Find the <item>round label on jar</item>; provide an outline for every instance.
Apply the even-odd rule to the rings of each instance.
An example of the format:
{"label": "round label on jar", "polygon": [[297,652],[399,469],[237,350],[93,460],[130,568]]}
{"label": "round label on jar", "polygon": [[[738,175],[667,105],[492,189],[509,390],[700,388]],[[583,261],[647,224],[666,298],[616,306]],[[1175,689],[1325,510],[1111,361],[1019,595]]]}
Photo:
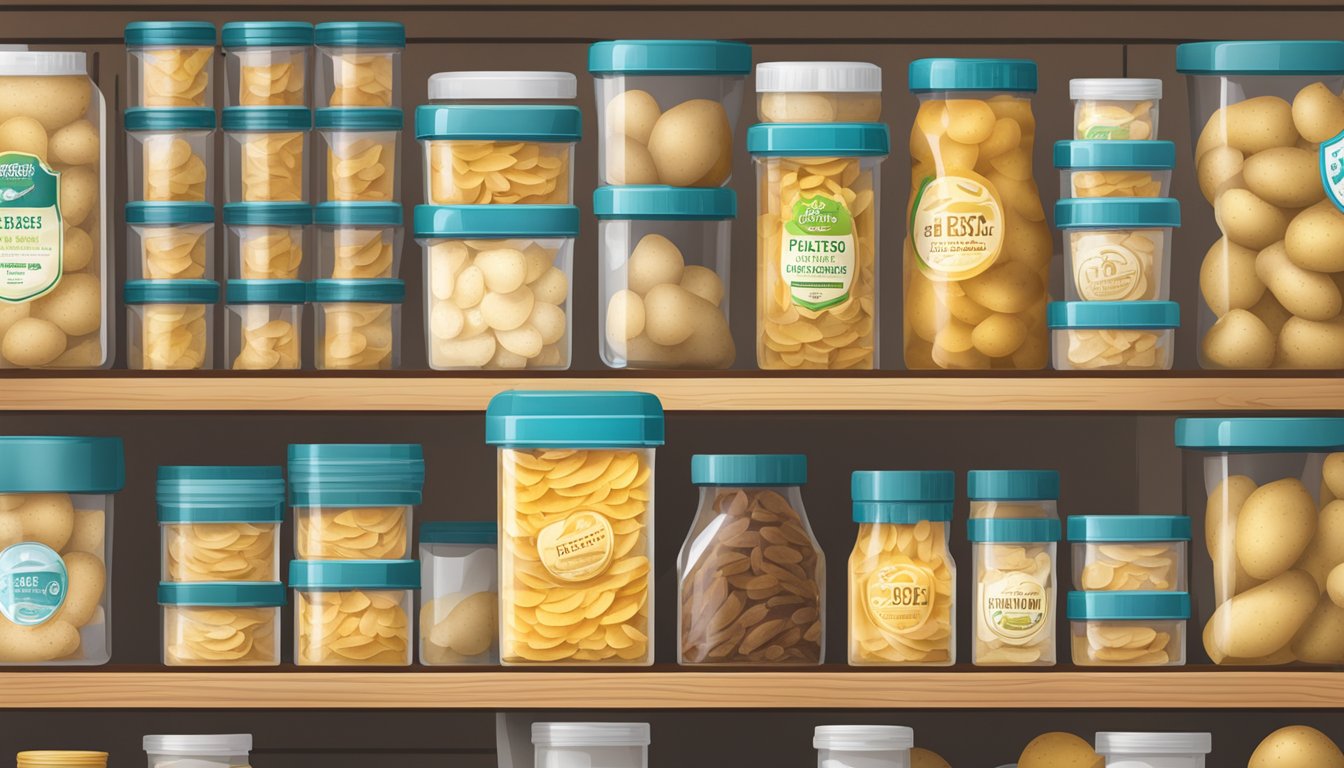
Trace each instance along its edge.
{"label": "round label on jar", "polygon": [[1137,254],[1121,244],[1112,243],[1088,250],[1075,256],[1075,279],[1080,298],[1087,301],[1114,301],[1132,298],[1143,276],[1142,262]]}
{"label": "round label on jar", "polygon": [[845,302],[849,297],[855,273],[856,249],[852,216],[845,203],[822,194],[800,197],[785,220],[780,257],[780,273],[788,288],[793,303],[813,311],[819,311]]}
{"label": "round label on jar", "polygon": [[8,547],[0,553],[0,614],[13,623],[22,626],[37,626],[51,619],[63,605],[67,593],[68,579],[65,565],[59,554],[44,544],[33,542],[24,542]]}
{"label": "round label on jar", "polygon": [[981,609],[986,624],[995,635],[1007,640],[1016,641],[1030,637],[1043,629],[1050,617],[1050,590],[1028,572],[1013,572],[1000,579],[986,582],[982,585]]}
{"label": "round label on jar", "polygon": [[903,634],[919,629],[927,622],[932,612],[936,598],[933,573],[930,569],[914,564],[897,564],[878,569],[867,579],[865,607],[870,620],[879,628],[895,634]]}
{"label": "round label on jar", "polygon": [[1320,158],[1319,164],[1321,177],[1327,197],[1340,211],[1344,211],[1344,131],[1334,137],[1321,143],[1319,148]]}
{"label": "round label on jar", "polygon": [[614,553],[614,533],[608,520],[599,513],[585,510],[577,512],[542,529],[537,536],[538,553],[543,566],[557,579],[567,582],[582,582],[601,574],[611,563]]}
{"label": "round label on jar", "polygon": [[23,303],[44,295],[55,287],[62,275],[62,258],[64,231],[60,209],[60,176],[34,155],[17,152],[0,152],[0,303]]}
{"label": "round label on jar", "polygon": [[995,263],[1003,247],[1005,222],[1002,204],[994,187],[986,179],[955,175],[926,178],[916,192],[910,220],[910,241],[921,272],[933,281],[957,281],[969,279],[983,272]]}

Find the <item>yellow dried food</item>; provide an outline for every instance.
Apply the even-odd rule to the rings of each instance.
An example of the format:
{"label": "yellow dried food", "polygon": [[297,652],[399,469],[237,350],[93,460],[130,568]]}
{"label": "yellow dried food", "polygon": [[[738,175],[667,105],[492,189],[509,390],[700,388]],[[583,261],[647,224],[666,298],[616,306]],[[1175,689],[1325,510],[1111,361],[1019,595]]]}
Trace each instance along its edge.
{"label": "yellow dried food", "polygon": [[210,106],[209,79],[209,64],[214,53],[214,48],[201,47],[197,48],[170,48],[145,50],[141,52],[141,72],[144,107],[199,107]]}
{"label": "yellow dried food", "polygon": [[321,306],[324,317],[324,336],[322,342],[322,356],[318,366],[327,369],[370,370],[387,370],[393,368],[393,346],[395,342],[393,324],[393,306],[386,304],[354,303],[328,303]]}
{"label": "yellow dried food", "polygon": [[1078,588],[1089,591],[1175,591],[1179,589],[1176,565],[1182,561],[1176,544],[1159,542],[1143,543],[1110,543],[1085,544],[1084,561]]}
{"label": "yellow dried food", "polygon": [[[980,550],[976,577],[975,614],[976,635],[973,659],[977,665],[1024,665],[1053,663],[1055,659],[1055,565],[1051,546],[1042,543],[1003,544],[977,543]],[[1012,609],[1003,607],[1005,597],[1012,595],[1021,606]],[[1040,597],[1040,606],[1031,606],[1026,602],[1033,597]]]}
{"label": "yellow dried food", "polygon": [[1069,232],[1070,253],[1074,283],[1081,299],[1087,301],[1132,301],[1157,299],[1167,246],[1164,232],[1160,230],[1108,230],[1080,231]]}
{"label": "yellow dried food", "polygon": [[1162,337],[1171,331],[1127,330],[1122,329],[1102,330],[1067,329],[1062,332],[1066,335],[1068,370],[1126,369],[1133,370],[1164,370],[1170,368],[1170,356]]}
{"label": "yellow dried food", "polygon": [[166,539],[165,562],[168,582],[213,582],[226,581],[259,582],[276,580],[276,524],[234,523],[209,523],[205,524],[175,524],[163,526]]}
{"label": "yellow dried food", "polygon": [[196,279],[205,277],[208,243],[212,230],[210,224],[178,225],[144,228],[141,234],[142,267],[144,279]]}
{"label": "yellow dried food", "polygon": [[396,230],[390,229],[339,228],[333,233],[334,263],[331,278],[339,279],[356,278],[393,278]]}
{"label": "yellow dried food", "polygon": [[267,607],[209,607],[169,606],[164,608],[164,664],[186,666],[271,665],[279,662],[276,652],[276,609]]}
{"label": "yellow dried food", "polygon": [[1175,622],[1146,622],[1130,620],[1126,621],[1096,621],[1074,622],[1072,653],[1073,662],[1078,665],[1125,666],[1147,666],[1164,665],[1180,661],[1183,655],[1181,631]]}
{"label": "yellow dried food", "polygon": [[1105,197],[1160,197],[1162,184],[1150,171],[1091,170],[1089,171],[1075,171],[1070,174],[1072,194],[1074,198]]}
{"label": "yellow dried food", "polygon": [[240,79],[239,105],[244,106],[305,106],[306,53],[302,51],[257,51],[241,53],[239,67]]}
{"label": "yellow dried food", "polygon": [[408,545],[408,508],[399,506],[387,507],[327,508],[295,509],[296,529],[295,550],[298,558],[308,560],[341,560],[400,559],[406,556]]}
{"label": "yellow dried food", "polygon": [[388,133],[379,138],[333,138],[329,145],[328,162],[327,200],[333,201],[386,202],[394,199],[397,142],[395,133]]}
{"label": "yellow dried food", "polygon": [[241,168],[242,200],[249,202],[297,202],[303,200],[304,160],[305,133],[301,132],[246,134],[241,141]]}
{"label": "yellow dried food", "polygon": [[156,135],[147,137],[143,143],[143,196],[146,201],[202,201],[206,200],[207,165],[188,140],[172,135]]}
{"label": "yellow dried food", "polygon": [[298,330],[288,318],[288,313],[276,313],[266,306],[235,306],[229,310],[240,314],[238,351],[231,364],[233,370],[295,370],[300,368],[300,339]]}
{"label": "yellow dried food", "polygon": [[298,230],[286,227],[252,227],[240,233],[241,262],[240,266],[241,278],[251,280],[296,279],[303,260],[302,240]]}
{"label": "yellow dried food", "polygon": [[1155,100],[1130,101],[1098,100],[1085,100],[1079,102],[1076,108],[1075,139],[1130,140],[1148,140],[1154,138],[1153,128]]}
{"label": "yellow dried food", "polygon": [[193,370],[207,367],[207,338],[206,305],[192,304],[163,304],[159,305],[143,305],[142,310],[141,367],[145,370]]}
{"label": "yellow dried food", "polygon": [[890,664],[947,665],[953,662],[955,648],[954,617],[955,568],[946,544],[946,523],[921,521],[913,525],[860,524],[857,542],[849,561],[850,629],[849,662],[856,665],[886,665]]}
{"label": "yellow dried food", "polygon": [[429,141],[430,202],[439,205],[465,204],[570,204],[570,163],[571,145],[559,143],[464,141]]}
{"label": "yellow dried food", "polygon": [[410,621],[405,607],[406,593],[399,591],[351,590],[336,592],[299,591],[297,595],[297,646],[295,663],[301,665],[354,666],[405,666],[410,664]]}
{"label": "yellow dried food", "polygon": [[394,77],[394,53],[349,53],[332,55],[334,89],[328,107],[393,107]]}

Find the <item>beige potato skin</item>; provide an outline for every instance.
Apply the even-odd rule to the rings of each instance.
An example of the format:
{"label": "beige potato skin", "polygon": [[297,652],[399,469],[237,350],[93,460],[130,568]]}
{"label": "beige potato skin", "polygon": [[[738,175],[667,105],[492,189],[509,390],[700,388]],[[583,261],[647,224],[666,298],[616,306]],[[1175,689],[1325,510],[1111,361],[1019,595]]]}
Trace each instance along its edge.
{"label": "beige potato skin", "polygon": [[1333,741],[1323,733],[1309,726],[1295,725],[1281,728],[1268,735],[1256,748],[1249,759],[1248,768],[1344,768],[1344,755]]}

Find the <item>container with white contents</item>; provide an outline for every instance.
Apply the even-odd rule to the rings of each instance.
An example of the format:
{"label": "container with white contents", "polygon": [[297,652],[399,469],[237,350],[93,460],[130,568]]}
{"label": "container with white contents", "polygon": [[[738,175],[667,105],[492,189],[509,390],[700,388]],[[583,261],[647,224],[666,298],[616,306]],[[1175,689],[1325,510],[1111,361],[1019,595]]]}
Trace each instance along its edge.
{"label": "container with white contents", "polygon": [[314,218],[318,240],[318,277],[329,279],[399,278],[403,243],[403,211],[401,205],[394,203],[324,202],[314,207]]}
{"label": "container with white contents", "polygon": [[1074,138],[1081,140],[1130,140],[1139,141],[1156,139],[1158,132],[1159,105],[1163,92],[1163,82],[1159,79],[1127,78],[1084,78],[1069,80],[1070,98],[1075,102],[1074,117]]}
{"label": "container with white contents", "polygon": [[1072,661],[1079,666],[1184,666],[1186,659],[1186,627],[1191,615],[1190,595],[1185,592],[1117,591],[1070,591],[1067,598],[1067,617],[1071,625]]}
{"label": "container with white contents", "polygon": [[162,663],[167,666],[274,666],[280,664],[280,613],[285,601],[285,586],[279,582],[231,582],[160,583],[158,593],[163,631]]}
{"label": "container with white contents", "polygon": [[316,98],[318,107],[401,107],[401,60],[406,44],[405,28],[401,23],[373,21],[323,22],[314,28],[318,57]]}
{"label": "container with white contents", "polygon": [[816,726],[814,732],[813,745],[817,752],[817,768],[911,768],[911,751],[914,746],[914,729],[903,726],[856,725]]}
{"label": "container with white contents", "polygon": [[498,664],[498,525],[492,522],[449,522],[425,523],[420,527],[419,550],[421,563],[422,599],[420,614],[419,659],[426,666]]}
{"label": "container with white contents", "polygon": [[210,370],[214,368],[213,351],[214,306],[219,302],[220,285],[212,280],[142,280],[127,282],[124,287],[124,301],[127,306],[128,366],[133,370]]}
{"label": "container with white contents", "polygon": [[226,283],[226,326],[224,330],[224,360],[231,370],[298,370],[302,368],[302,326],[308,286],[298,280],[236,281]]}
{"label": "container with white contents", "polygon": [[309,105],[309,70],[314,34],[313,26],[307,22],[283,21],[246,21],[225,23],[221,30],[222,44],[226,55],[227,77],[226,106],[285,106],[304,107]]}
{"label": "container with white contents", "polygon": [[1184,516],[1134,515],[1091,515],[1068,517],[1067,534],[1072,546],[1073,589],[1089,591],[1187,591],[1187,562],[1192,520]]}
{"label": "container with white contents", "polygon": [[315,112],[315,125],[325,144],[325,173],[319,174],[318,199],[324,201],[366,202],[396,202],[400,196],[400,150],[403,115],[399,108],[325,108]]}
{"label": "container with white contents", "polygon": [[1106,768],[1205,768],[1206,756],[1212,752],[1212,737],[1210,733],[1187,732],[1097,732],[1095,738],[1095,751],[1106,759]]}
{"label": "container with white contents", "polygon": [[149,759],[148,768],[248,768],[253,741],[251,734],[209,734],[205,735],[146,735],[143,740],[143,747]]}
{"label": "container with white contents", "polygon": [[393,279],[369,279],[327,280],[315,280],[311,285],[311,301],[315,306],[315,365],[318,370],[394,370],[400,367],[401,351],[401,315],[405,294],[405,282]]}
{"label": "container with white contents", "polygon": [[125,27],[125,41],[128,57],[128,103],[130,107],[213,107],[213,63],[217,34],[213,23],[190,21],[136,21]]}
{"label": "container with white contents", "polygon": [[422,499],[424,464],[422,447],[415,444],[298,444],[288,446],[290,500],[295,522],[295,557],[308,560],[403,560],[411,553],[412,512]]}
{"label": "container with white contents", "polygon": [[167,109],[133,108],[125,110],[123,122],[127,137],[128,199],[161,202],[212,202],[214,198],[214,136],[216,121],[214,109],[205,107]]}
{"label": "container with white contents", "polygon": [[428,95],[431,103],[544,103],[560,101],[573,101],[577,95],[577,78],[573,73],[554,71],[452,71],[433,74],[428,78]]}
{"label": "container with white contents", "polygon": [[574,106],[493,104],[477,105],[449,104],[418,106],[415,115],[415,132],[423,153],[426,202],[436,205],[505,204],[542,205],[564,205],[573,203],[574,161],[575,147],[581,136],[581,113]]}
{"label": "container with white contents", "polygon": [[846,122],[879,122],[881,118],[881,69],[875,64],[859,62],[819,62],[772,62],[758,64],[756,68],[757,116],[760,122],[796,122],[809,123]]}
{"label": "container with white contents", "polygon": [[420,588],[420,566],[415,560],[378,560],[332,561],[297,560],[290,563],[289,584],[294,592],[294,663],[300,666],[411,666],[414,654],[411,622],[414,592]]}
{"label": "container with white contents", "polygon": [[1094,302],[1051,302],[1046,313],[1052,336],[1054,370],[1170,370],[1174,360],[1176,330],[1180,325],[1179,306],[1176,302],[1156,301]]}
{"label": "container with white contents", "polygon": [[280,530],[285,508],[285,483],[279,466],[160,466],[157,475],[156,499],[161,537],[161,582],[272,582],[280,579]]}
{"label": "container with white contents", "polygon": [[161,203],[131,202],[126,205],[125,214],[127,226],[128,280],[215,279],[214,243],[215,209],[211,204],[202,202]]}
{"label": "container with white contents", "polygon": [[310,269],[305,266],[305,253],[310,253],[309,230],[313,220],[313,207],[303,203],[229,203],[224,206],[226,271],[228,280],[285,280],[304,279]]}
{"label": "container with white contents", "polygon": [[532,740],[534,747],[534,768],[647,768],[650,739],[650,726],[646,723],[537,722],[532,724]]}
{"label": "container with white contents", "polygon": [[1171,251],[1173,229],[1180,226],[1180,204],[1172,198],[1115,199],[1059,199],[1055,209],[1056,226],[1064,232],[1067,269],[1066,296],[1067,301],[1167,301],[1170,297]]}
{"label": "container with white contents", "polygon": [[303,202],[309,200],[309,136],[312,126],[312,114],[304,107],[230,107],[223,110],[222,124],[225,132],[226,198],[227,202]]}
{"label": "container with white contents", "polygon": [[1054,165],[1060,170],[1061,198],[1082,198],[1113,197],[1163,198],[1169,196],[1172,173],[1175,165],[1175,144],[1167,141],[1127,141],[1078,140],[1056,142],[1054,149]]}

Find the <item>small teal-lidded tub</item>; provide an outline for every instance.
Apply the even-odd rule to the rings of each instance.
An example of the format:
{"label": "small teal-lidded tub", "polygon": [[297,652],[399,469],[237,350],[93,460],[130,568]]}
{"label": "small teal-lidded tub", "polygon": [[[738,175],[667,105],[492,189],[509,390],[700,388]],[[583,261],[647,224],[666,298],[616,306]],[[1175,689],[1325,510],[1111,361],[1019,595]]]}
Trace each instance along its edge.
{"label": "small teal-lidded tub", "polygon": [[313,25],[307,22],[285,21],[243,21],[226,23],[221,30],[222,43],[226,58],[227,106],[264,107],[288,106],[295,107],[309,107],[310,79],[309,75],[314,39]]}
{"label": "small teal-lidded tub", "polygon": [[195,21],[136,21],[125,27],[125,41],[128,57],[128,105],[132,108],[213,107],[213,62],[217,37],[216,29],[212,23]]}
{"label": "small teal-lidded tub", "polygon": [[211,370],[214,366],[214,307],[220,300],[220,285],[212,280],[141,280],[127,282],[124,287],[124,301],[126,305],[129,365],[132,370]]}
{"label": "small teal-lidded tub", "polygon": [[267,582],[161,582],[158,588],[158,601],[161,607],[163,631],[162,663],[167,666],[277,666],[280,661],[280,614],[285,602],[285,586],[277,581]]}
{"label": "small teal-lidded tub", "polygon": [[216,118],[213,109],[201,107],[184,107],[171,109],[131,108],[126,110],[122,119],[127,138],[128,201],[213,203],[215,174],[214,141]]}
{"label": "small teal-lidded tub", "polygon": [[314,214],[318,245],[318,277],[324,279],[386,279],[399,277],[403,245],[403,212],[401,204],[386,202],[326,202],[315,205]]}
{"label": "small teal-lidded tub", "polygon": [[313,124],[312,112],[302,107],[230,107],[223,110],[222,124],[225,133],[226,201],[249,203],[305,202],[310,200],[309,177],[311,173],[310,135]]}
{"label": "small teal-lidded tub", "polygon": [[1180,324],[1179,305],[1174,302],[1151,301],[1103,302],[1052,302],[1047,308],[1047,320],[1052,336],[1054,366],[1055,370],[1170,370],[1174,362],[1175,333]]}
{"label": "small teal-lidded tub", "polygon": [[390,279],[367,279],[327,280],[315,280],[310,286],[312,303],[316,306],[315,363],[317,370],[394,370],[400,367],[401,353],[401,317],[405,294],[405,281]]}
{"label": "small teal-lidded tub", "polygon": [[1142,515],[1086,515],[1068,517],[1067,536],[1072,546],[1073,588],[1082,591],[1188,591],[1188,553],[1191,536],[1191,518],[1183,516]]}
{"label": "small teal-lidded tub", "polygon": [[1172,173],[1175,166],[1175,144],[1167,141],[1075,140],[1057,142],[1054,147],[1054,166],[1060,170],[1061,198],[1161,198],[1169,196]]}
{"label": "small teal-lidded tub", "polygon": [[1160,101],[1163,94],[1163,81],[1155,78],[1081,78],[1069,80],[1070,97],[1074,102],[1074,138],[1078,140],[1119,141],[1134,141],[1153,140],[1157,138]]}
{"label": "small teal-lidded tub", "polygon": [[226,325],[224,335],[224,355],[229,368],[233,370],[298,370],[302,368],[302,329],[308,290],[306,284],[296,280],[232,280],[226,284]]}
{"label": "small teal-lidded tub", "polygon": [[285,509],[285,483],[279,466],[160,466],[157,473],[156,500],[161,539],[161,582],[268,582],[280,579],[280,531]]}
{"label": "small teal-lidded tub", "polygon": [[422,597],[420,613],[419,659],[426,666],[498,664],[498,527],[496,522],[424,522],[420,527],[419,552],[421,565]]}
{"label": "small teal-lidded tub", "polygon": [[228,203],[223,208],[223,221],[226,229],[225,246],[227,280],[287,280],[304,279],[311,269],[311,258],[305,261],[305,253],[311,253],[309,230],[313,222],[313,207],[305,203]]}
{"label": "small teal-lidded tub", "polygon": [[203,202],[152,202],[128,202],[125,213],[127,228],[128,278],[132,280],[213,279],[215,275],[215,248],[214,244],[215,210],[211,204]]}
{"label": "small teal-lidded tub", "polygon": [[410,556],[413,508],[421,503],[425,471],[422,447],[415,444],[296,444],[288,447],[290,498],[295,524],[295,556],[302,560],[401,560]]}
{"label": "small teal-lidded tub", "polygon": [[1167,301],[1170,295],[1171,250],[1173,229],[1180,226],[1180,204],[1172,198],[1061,199],[1056,205],[1056,226],[1064,231],[1067,263],[1066,295],[1067,301]]}
{"label": "small teal-lidded tub", "polygon": [[1080,666],[1182,666],[1186,660],[1186,628],[1191,615],[1190,595],[1186,592],[1104,591],[1070,591],[1067,600],[1067,617],[1071,626],[1073,664]]}
{"label": "small teal-lidded tub", "polygon": [[401,108],[401,60],[406,44],[405,28],[401,23],[381,21],[322,22],[315,27],[315,42],[318,54],[317,107],[330,107]]}
{"label": "small teal-lidded tub", "polygon": [[400,143],[404,117],[400,109],[388,108],[325,108],[315,112],[315,125],[324,145],[325,172],[319,175],[318,200],[325,201],[376,203],[397,202],[400,198],[401,160]]}
{"label": "small teal-lidded tub", "polygon": [[294,663],[300,666],[410,666],[413,662],[412,623],[415,593],[421,587],[419,563],[413,560],[383,560],[327,561],[297,560],[290,563],[289,584],[294,593]]}

